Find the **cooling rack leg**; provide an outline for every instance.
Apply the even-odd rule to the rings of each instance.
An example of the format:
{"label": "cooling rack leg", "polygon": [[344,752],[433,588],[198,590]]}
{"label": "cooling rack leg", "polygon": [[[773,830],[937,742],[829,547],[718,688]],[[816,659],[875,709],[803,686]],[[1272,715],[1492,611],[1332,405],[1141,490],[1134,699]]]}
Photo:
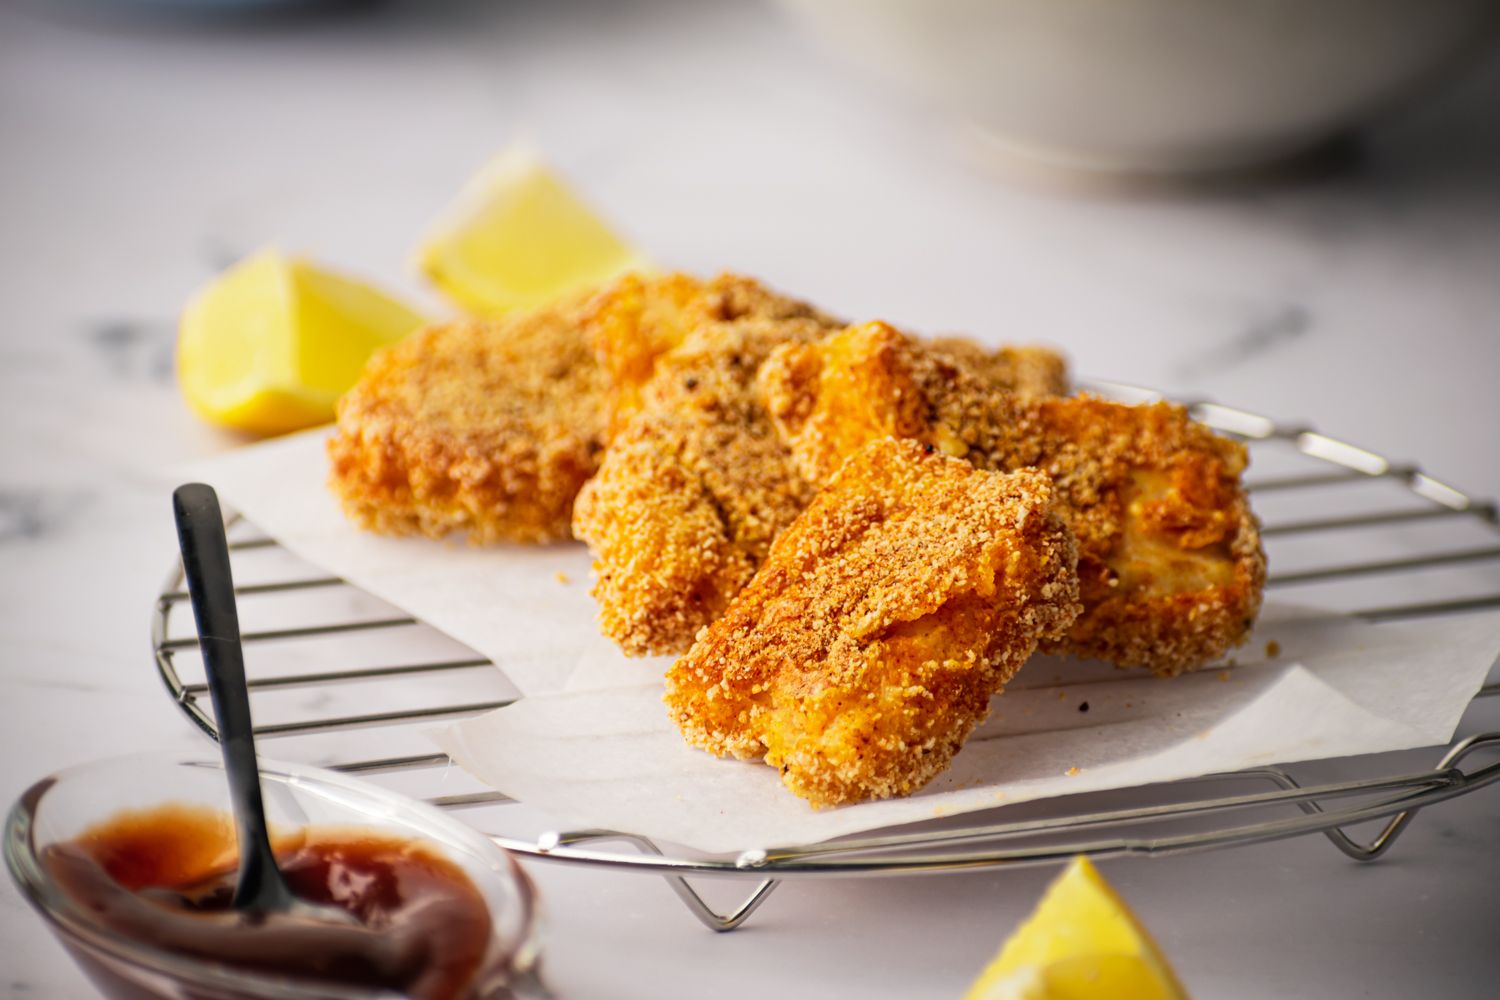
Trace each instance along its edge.
{"label": "cooling rack leg", "polygon": [[[1325,836],[1346,855],[1358,861],[1367,862],[1375,860],[1389,849],[1415,814],[1414,809],[1394,815],[1380,833],[1367,845],[1356,842],[1340,828],[1333,828],[1323,831]],[[1301,788],[1300,784],[1288,773],[1280,768],[1268,767],[1256,769],[1256,772],[1286,790]],[[1313,814],[1324,812],[1314,800],[1297,803],[1304,813]]]}
{"label": "cooling rack leg", "polygon": [[[717,932],[733,931],[741,927],[779,884],[776,879],[764,879],[738,908],[727,914],[720,914],[709,905],[683,876],[666,875],[668,884],[698,920],[708,928]],[[548,834],[541,838],[541,845],[547,850],[598,840],[620,840],[635,846],[642,852],[660,857],[664,853],[649,839],[641,836],[605,830],[592,829]]]}
{"label": "cooling rack leg", "polygon": [[[1351,838],[1340,828],[1335,828],[1324,831],[1325,835],[1346,855],[1358,861],[1367,862],[1376,860],[1388,850],[1416,814],[1416,810],[1408,810],[1395,815],[1387,823],[1376,837],[1367,844],[1361,844]],[[1304,803],[1303,808],[1307,813],[1322,811],[1311,803]]]}
{"label": "cooling rack leg", "polygon": [[[1407,810],[1393,816],[1375,838],[1367,844],[1358,844],[1337,827],[1324,832],[1346,855],[1361,861],[1372,861],[1385,853],[1404,830],[1418,810]],[[1458,764],[1475,750],[1491,749],[1500,744],[1500,733],[1478,733],[1456,744],[1445,754],[1434,771],[1454,773],[1460,781],[1473,777],[1458,770]],[[1312,803],[1304,803],[1304,810],[1317,811],[1317,807]]]}
{"label": "cooling rack leg", "polygon": [[767,879],[761,882],[745,901],[731,913],[723,915],[711,909],[685,879],[679,876],[667,876],[667,880],[679,897],[705,926],[717,932],[727,932],[739,928],[770,894],[779,883],[773,879]]}
{"label": "cooling rack leg", "polygon": [[[1389,850],[1417,813],[1415,808],[1395,814],[1372,840],[1363,844],[1356,841],[1338,827],[1323,831],[1326,837],[1348,856],[1363,863],[1376,860]],[[1462,783],[1479,779],[1479,784],[1488,783],[1497,765],[1492,765],[1472,774],[1466,774],[1458,768],[1459,763],[1476,750],[1493,749],[1500,745],[1500,732],[1477,733],[1461,741],[1447,752],[1434,769],[1435,773],[1445,774]],[[1255,771],[1284,789],[1296,789],[1302,786],[1288,773],[1281,768],[1267,767]],[[1305,813],[1314,814],[1323,812],[1322,808],[1313,800],[1298,803]]]}

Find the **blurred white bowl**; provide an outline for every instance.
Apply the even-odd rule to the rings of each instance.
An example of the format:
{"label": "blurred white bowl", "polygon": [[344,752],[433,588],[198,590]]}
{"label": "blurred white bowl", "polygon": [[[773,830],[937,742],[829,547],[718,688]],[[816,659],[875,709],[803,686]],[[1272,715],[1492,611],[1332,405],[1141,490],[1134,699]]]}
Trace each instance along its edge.
{"label": "blurred white bowl", "polygon": [[1484,49],[1500,11],[1497,0],[777,0],[798,21],[849,57],[965,113],[1004,144],[1031,156],[1078,168],[1111,172],[1181,174],[1245,168],[1289,158],[1368,120]]}

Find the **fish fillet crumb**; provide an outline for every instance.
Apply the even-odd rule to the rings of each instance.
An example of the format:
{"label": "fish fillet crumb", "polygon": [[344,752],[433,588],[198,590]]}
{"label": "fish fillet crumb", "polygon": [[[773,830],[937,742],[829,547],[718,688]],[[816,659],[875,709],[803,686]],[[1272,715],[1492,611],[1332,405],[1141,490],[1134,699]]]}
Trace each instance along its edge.
{"label": "fish fillet crumb", "polygon": [[386,534],[439,536],[464,531],[471,542],[546,542],[569,537],[573,498],[596,468],[604,446],[606,378],[591,349],[584,322],[586,299],[573,299],[558,305],[491,321],[467,320],[431,327],[376,353],[358,382],[337,404],[337,429],[329,440],[330,484],[347,515],[362,528]]}
{"label": "fish fillet crumb", "polygon": [[989,702],[1044,639],[1062,635],[1079,612],[1075,545],[1054,505],[1054,490],[1047,474],[1032,469],[1006,474],[982,471],[918,443],[887,438],[872,442],[853,455],[778,539],[751,581],[668,672],[665,703],[689,743],[720,756],[766,759],[790,789],[817,807],[909,794],[943,771],[988,709]]}
{"label": "fish fillet crumb", "polygon": [[[738,282],[719,285],[730,300],[760,303],[757,309],[737,320],[705,323],[653,365],[654,375],[633,402],[636,410],[613,437],[599,473],[580,494],[573,533],[589,542],[595,558],[595,588],[602,630],[629,655],[676,654],[688,649],[699,629],[717,617],[753,574],[774,539],[806,505],[813,492],[774,429],[754,381],[761,364],[778,346],[818,342],[836,329],[826,317],[773,306]],[[1060,356],[1039,348],[1005,348],[993,351],[950,337],[936,348],[956,366],[998,385],[1041,393],[1066,384],[1066,368]]]}
{"label": "fish fillet crumb", "polygon": [[818,340],[828,331],[817,319],[750,319],[703,325],[658,363],[656,373],[642,392],[640,408],[613,439],[597,474],[580,492],[574,515],[573,532],[589,543],[594,559],[595,587],[601,630],[630,655],[682,652],[751,577],[774,539],[806,505],[813,491],[796,471],[755,392],[753,377],[763,359],[780,344]]}
{"label": "fish fillet crumb", "polygon": [[660,357],[681,345],[690,333],[704,325],[745,320],[808,320],[831,330],[843,325],[807,304],[775,292],[751,278],[726,272],[706,281],[686,274],[674,273],[658,276],[626,275],[601,292],[590,304],[588,315],[589,341],[607,376],[608,434],[618,433],[642,403],[643,393]]}
{"label": "fish fillet crumb", "polygon": [[868,441],[887,436],[917,440],[981,468],[1005,471],[1035,466],[1049,473],[1058,488],[1059,508],[1078,538],[1081,595],[1085,610],[1066,637],[1044,644],[1044,648],[1150,669],[1167,677],[1211,662],[1246,638],[1260,605],[1266,567],[1258,529],[1240,478],[1249,460],[1243,446],[1194,422],[1181,407],[1165,403],[1133,406],[1087,397],[1032,396],[995,389],[946,356],[878,322],[851,328],[815,345],[791,345],[778,349],[763,367],[758,381],[769,412],[803,476],[813,483],[828,481],[846,458]]}
{"label": "fish fillet crumb", "polygon": [[1066,359],[1060,354],[1048,348],[1032,345],[1007,345],[992,349],[964,337],[946,336],[927,341],[930,350],[963,366],[992,388],[1011,391],[1027,396],[1065,395],[1071,390]]}
{"label": "fish fillet crumb", "polygon": [[728,274],[705,281],[684,274],[630,275],[557,304],[491,321],[464,321],[433,327],[377,354],[338,406],[338,429],[330,441],[331,485],[349,517],[363,528],[387,534],[440,536],[465,531],[472,542],[547,542],[569,538],[576,492],[596,470],[608,438],[639,405],[640,392],[660,355],[705,323],[753,317],[819,317],[811,307],[768,290],[752,279]]}

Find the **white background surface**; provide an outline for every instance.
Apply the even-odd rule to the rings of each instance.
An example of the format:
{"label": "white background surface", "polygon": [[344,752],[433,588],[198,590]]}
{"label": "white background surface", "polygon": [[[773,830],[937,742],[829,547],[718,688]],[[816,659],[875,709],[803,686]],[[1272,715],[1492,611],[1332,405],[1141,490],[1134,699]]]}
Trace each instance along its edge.
{"label": "white background surface", "polygon": [[[1425,467],[1476,495],[1500,496],[1500,326],[1500,62],[1375,135],[1357,168],[1298,187],[1176,199],[1074,195],[1008,182],[949,124],[844,74],[760,7],[684,3],[441,6],[423,18],[396,4],[371,16],[223,32],[47,20],[10,6],[0,13],[0,697],[0,799],[54,768],[126,750],[206,746],[163,696],[150,665],[146,616],[173,548],[164,470],[237,442],[195,423],[178,403],[169,373],[174,314],[190,290],[225,262],[271,240],[420,295],[404,264],[418,231],[473,168],[520,131],[528,131],[604,212],[659,261],[696,270],[746,270],[847,315],[1065,345],[1080,371],[1202,394],[1319,427]],[[1105,872],[1141,912],[1198,997],[1484,995],[1496,988],[1500,797],[1491,790],[1422,815],[1386,861],[1360,868],[1318,838],[1183,859],[1111,863]],[[1039,894],[1046,871],[782,886],[744,932],[718,937],[702,929],[658,881],[536,866],[551,915],[549,979],[567,997],[956,996]],[[86,997],[88,988],[8,884],[0,894],[0,995]],[[1500,705],[1472,709],[1460,731],[1500,726]],[[1391,770],[1430,766],[1432,752],[1388,761]]]}

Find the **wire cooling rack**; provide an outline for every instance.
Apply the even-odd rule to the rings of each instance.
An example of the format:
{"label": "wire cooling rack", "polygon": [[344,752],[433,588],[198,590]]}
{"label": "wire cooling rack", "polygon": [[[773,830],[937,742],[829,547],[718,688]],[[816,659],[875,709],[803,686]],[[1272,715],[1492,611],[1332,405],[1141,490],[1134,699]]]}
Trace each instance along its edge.
{"label": "wire cooling rack", "polygon": [[[245,629],[249,682],[258,720],[257,737],[295,746],[300,759],[390,783],[445,808],[459,809],[502,846],[525,858],[663,875],[697,918],[712,929],[726,931],[741,926],[782,879],[942,872],[1059,862],[1072,856],[1171,855],[1321,833],[1352,859],[1371,861],[1388,851],[1418,811],[1500,780],[1500,759],[1476,766],[1470,757],[1500,750],[1500,731],[1475,732],[1445,749],[1432,768],[1391,774],[1390,755],[1350,759],[1334,778],[1300,779],[1284,767],[1267,767],[1161,785],[1014,806],[996,813],[811,845],[773,846],[728,857],[665,849],[645,838],[602,829],[547,831],[521,805],[457,772],[420,734],[424,726],[509,705],[517,696],[494,665],[412,618],[301,562],[242,521],[231,524],[231,549]],[[1436,616],[1500,608],[1500,524],[1495,503],[1478,501],[1417,468],[1298,425],[1206,401],[1183,401],[1198,421],[1250,443],[1253,459],[1250,485],[1273,570],[1268,591],[1375,621]],[[174,701],[207,735],[216,736],[178,563],[153,608],[152,634],[156,665]],[[713,909],[686,879],[699,876],[753,880],[749,896],[727,913]],[[1160,398],[1151,391],[1117,383],[1092,381],[1083,388],[1131,403]],[[1356,840],[1349,827],[1381,821],[1373,836]],[[1500,683],[1489,683],[1476,697],[1500,695]]]}

